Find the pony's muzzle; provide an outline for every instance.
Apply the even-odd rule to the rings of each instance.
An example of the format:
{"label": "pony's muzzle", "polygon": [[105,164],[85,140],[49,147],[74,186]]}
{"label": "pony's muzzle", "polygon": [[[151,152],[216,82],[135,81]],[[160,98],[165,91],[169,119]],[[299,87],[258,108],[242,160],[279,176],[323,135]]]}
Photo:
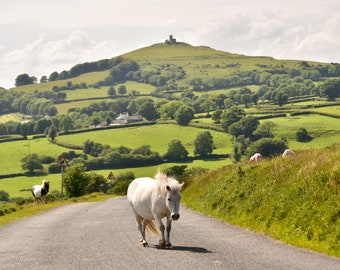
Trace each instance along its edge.
{"label": "pony's muzzle", "polygon": [[172,216],[171,216],[173,220],[178,220],[180,216],[179,214],[172,214]]}

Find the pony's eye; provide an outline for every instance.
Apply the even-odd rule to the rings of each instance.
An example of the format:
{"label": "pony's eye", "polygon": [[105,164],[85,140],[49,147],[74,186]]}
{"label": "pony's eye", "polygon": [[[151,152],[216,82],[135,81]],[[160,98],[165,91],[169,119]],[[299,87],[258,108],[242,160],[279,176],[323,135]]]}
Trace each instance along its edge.
{"label": "pony's eye", "polygon": [[171,201],[170,197],[169,199],[168,197],[168,201]]}

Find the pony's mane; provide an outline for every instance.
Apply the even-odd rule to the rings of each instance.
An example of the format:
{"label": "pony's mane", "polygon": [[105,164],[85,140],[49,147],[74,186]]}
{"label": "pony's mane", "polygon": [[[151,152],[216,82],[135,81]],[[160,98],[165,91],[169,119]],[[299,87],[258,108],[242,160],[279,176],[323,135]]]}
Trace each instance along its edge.
{"label": "pony's mane", "polygon": [[159,171],[158,172],[155,177],[155,178],[157,181],[157,189],[159,194],[162,194],[166,192],[166,186],[168,186],[173,190],[181,188],[179,183],[174,177],[170,177],[163,173]]}

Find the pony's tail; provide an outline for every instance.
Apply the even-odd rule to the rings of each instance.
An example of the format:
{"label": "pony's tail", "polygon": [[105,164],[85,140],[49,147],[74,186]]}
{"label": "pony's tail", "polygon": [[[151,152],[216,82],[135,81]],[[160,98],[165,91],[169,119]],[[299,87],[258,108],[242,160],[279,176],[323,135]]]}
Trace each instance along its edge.
{"label": "pony's tail", "polygon": [[156,225],[153,220],[149,220],[146,226],[147,231],[151,233],[152,234],[157,236],[161,234],[159,229]]}

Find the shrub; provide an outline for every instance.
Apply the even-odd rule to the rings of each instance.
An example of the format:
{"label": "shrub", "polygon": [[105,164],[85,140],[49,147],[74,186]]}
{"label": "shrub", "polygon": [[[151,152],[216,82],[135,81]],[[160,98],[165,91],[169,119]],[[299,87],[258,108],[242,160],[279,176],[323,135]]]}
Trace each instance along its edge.
{"label": "shrub", "polygon": [[285,141],[276,139],[268,138],[263,138],[257,141],[256,141],[249,146],[247,150],[247,154],[249,157],[253,154],[256,153],[261,153],[263,157],[271,157],[282,154],[288,147],[287,143]]}
{"label": "shrub", "polygon": [[9,201],[10,198],[8,193],[6,191],[2,190],[0,190],[0,201]]}
{"label": "shrub", "polygon": [[113,194],[122,195],[126,195],[127,193],[127,191],[128,187],[132,180],[127,179],[125,180],[119,181],[113,186],[112,191]]}
{"label": "shrub", "polygon": [[305,128],[300,128],[296,133],[296,140],[300,142],[308,142],[312,140],[312,137],[310,136]]}
{"label": "shrub", "polygon": [[55,158],[54,158],[50,156],[44,156],[40,158],[41,163],[44,164],[49,164],[55,162]]}
{"label": "shrub", "polygon": [[84,165],[80,163],[79,163],[72,166],[69,166],[66,171],[64,178],[64,180],[66,195],[70,197],[79,197],[86,194],[89,185],[90,179],[91,178],[86,175]]}

